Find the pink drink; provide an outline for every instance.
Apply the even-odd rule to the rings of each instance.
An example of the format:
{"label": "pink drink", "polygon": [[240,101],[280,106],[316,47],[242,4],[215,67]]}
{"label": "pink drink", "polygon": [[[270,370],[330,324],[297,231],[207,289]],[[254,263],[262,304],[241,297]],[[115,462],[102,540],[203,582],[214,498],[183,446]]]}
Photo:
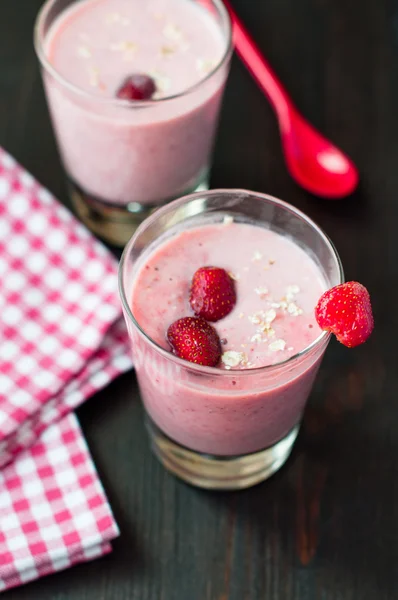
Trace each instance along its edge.
{"label": "pink drink", "polygon": [[[330,337],[327,332],[321,332],[314,319],[314,307],[323,291],[344,281],[339,258],[332,244],[316,224],[294,207],[267,195],[241,190],[213,190],[187,196],[162,207],[142,223],[125,248],[120,264],[119,279],[122,305],[131,340],[132,352],[142,398],[148,415],[147,426],[153,450],[167,469],[187,482],[203,488],[225,490],[246,488],[265,480],[278,470],[288,458],[298,433],[304,408]],[[170,352],[165,337],[169,324],[192,313],[188,298],[191,279],[196,269],[207,265],[221,267],[229,271],[236,280],[237,303],[230,315],[214,324],[222,341],[223,358],[217,367],[205,367],[180,359]]]}
{"label": "pink drink", "polygon": [[[48,30],[43,45],[46,64],[45,79],[46,90],[60,149],[68,175],[78,188],[97,200],[120,206],[158,205],[207,181],[210,158],[221,100],[228,67],[228,38],[210,12],[195,2],[186,0],[83,0],[74,2],[55,19]],[[153,102],[131,104],[125,101],[116,101],[116,93],[126,77],[136,73],[149,74],[156,81],[157,91]]]}
{"label": "pink drink", "polygon": [[252,377],[254,369],[282,363],[310,346],[322,334],[314,318],[314,308],[323,291],[328,287],[321,269],[307,253],[288,237],[259,226],[233,222],[227,217],[224,223],[205,224],[176,232],[173,237],[160,238],[142,255],[136,267],[131,293],[131,311],[143,331],[160,347],[169,349],[164,334],[171,323],[184,316],[193,315],[189,303],[189,288],[193,274],[199,267],[210,265],[224,268],[236,278],[237,304],[233,311],[225,318],[214,324],[223,343],[223,355],[220,369],[207,369],[206,381],[202,383],[200,374],[185,372],[161,359],[138,334],[133,337],[133,352],[142,395],[147,412],[156,425],[174,441],[198,452],[222,456],[249,454],[271,446],[286,436],[299,422],[324,351],[298,358],[296,365],[276,367],[270,373]]}

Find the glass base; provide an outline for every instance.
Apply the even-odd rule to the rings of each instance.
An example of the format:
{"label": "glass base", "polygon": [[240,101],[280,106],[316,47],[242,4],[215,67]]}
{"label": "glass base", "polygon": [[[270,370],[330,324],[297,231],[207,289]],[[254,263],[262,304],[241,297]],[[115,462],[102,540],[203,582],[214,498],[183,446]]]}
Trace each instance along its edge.
{"label": "glass base", "polygon": [[[142,204],[134,202],[127,205],[121,205],[105,202],[90,195],[85,192],[74,182],[68,178],[68,185],[71,201],[75,211],[80,220],[95,234],[110,244],[120,247],[124,247],[133,234],[136,229],[152,212],[161,206],[161,204],[157,205],[152,205]],[[198,192],[208,190],[208,174],[207,172],[195,188],[184,193]],[[176,199],[170,197],[170,201]],[[169,201],[165,201],[162,205],[165,204]]]}
{"label": "glass base", "polygon": [[153,450],[166,469],[189,484],[202,488],[216,490],[237,490],[247,488],[256,485],[268,478],[281,468],[289,456],[299,431],[300,425],[296,425],[285,437],[272,446],[255,453],[239,456],[223,457],[204,454],[188,449],[178,444],[163,434],[151,420],[147,417],[147,425]]}

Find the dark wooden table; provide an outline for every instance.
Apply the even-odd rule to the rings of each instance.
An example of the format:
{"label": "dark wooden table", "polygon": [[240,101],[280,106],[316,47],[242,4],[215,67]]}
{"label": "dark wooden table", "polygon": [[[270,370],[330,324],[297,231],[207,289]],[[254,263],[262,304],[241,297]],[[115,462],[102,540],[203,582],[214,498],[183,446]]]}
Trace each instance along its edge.
{"label": "dark wooden table", "polygon": [[[397,397],[398,253],[397,248],[398,190],[398,3],[390,0],[235,0],[235,5],[306,116],[352,156],[362,172],[362,185],[353,198],[340,202],[322,201],[307,194],[293,184],[284,167],[275,120],[267,103],[236,58],[228,86],[212,176],[213,187],[244,187],[274,194],[298,206],[316,220],[333,239],[341,255],[348,278],[365,282],[373,298],[377,330],[368,344],[352,352],[332,341],[308,407],[302,430],[290,461],[276,476],[260,486],[244,492],[223,494],[207,493],[190,488],[166,473],[149,451],[134,372],[124,375],[78,410],[79,417],[122,532],[110,556],[43,579],[5,594],[8,599],[74,600],[389,600],[398,598],[398,406]],[[0,143],[62,200],[66,200],[64,180],[51,129],[31,40],[34,18],[42,0],[2,0],[0,24]]]}

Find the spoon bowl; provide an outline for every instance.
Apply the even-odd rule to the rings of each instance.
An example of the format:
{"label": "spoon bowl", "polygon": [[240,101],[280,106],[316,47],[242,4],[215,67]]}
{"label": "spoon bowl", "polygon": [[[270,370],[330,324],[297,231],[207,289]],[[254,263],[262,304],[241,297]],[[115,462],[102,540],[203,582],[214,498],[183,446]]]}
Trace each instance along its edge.
{"label": "spoon bowl", "polygon": [[298,184],[313,194],[324,198],[337,199],[350,195],[357,187],[359,180],[358,171],[351,160],[313,127],[295,110],[291,108],[288,112],[289,118],[282,124],[279,119],[283,151],[289,171]]}

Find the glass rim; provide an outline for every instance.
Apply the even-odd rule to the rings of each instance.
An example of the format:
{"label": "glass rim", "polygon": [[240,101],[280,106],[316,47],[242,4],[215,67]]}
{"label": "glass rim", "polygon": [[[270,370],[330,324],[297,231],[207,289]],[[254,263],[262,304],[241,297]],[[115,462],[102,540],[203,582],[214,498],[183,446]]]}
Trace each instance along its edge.
{"label": "glass rim", "polygon": [[118,286],[123,308],[133,325],[150,345],[154,349],[166,359],[170,360],[186,369],[208,375],[241,377],[264,372],[270,372],[295,362],[309,353],[317,347],[328,342],[331,336],[330,332],[325,330],[310,344],[290,357],[274,364],[247,369],[233,369],[227,370],[216,367],[203,366],[181,359],[157,344],[144,330],[134,316],[127,299],[123,280],[124,266],[128,256],[137,238],[152,224],[161,216],[171,210],[198,198],[226,195],[244,194],[264,200],[279,206],[303,220],[316,231],[328,248],[337,265],[339,273],[339,284],[344,283],[344,272],[340,257],[333,243],[324,231],[314,221],[301,211],[288,203],[268,194],[237,188],[230,189],[221,188],[202,192],[196,192],[182,197],[169,203],[158,209],[150,216],[142,222],[124,248],[119,264],[118,275]]}
{"label": "glass rim", "polygon": [[223,20],[227,27],[227,37],[225,50],[219,61],[207,75],[183,91],[157,99],[131,102],[123,99],[110,97],[102,97],[97,95],[93,92],[85,90],[74,84],[64,77],[49,61],[44,50],[44,37],[42,34],[42,27],[44,20],[51,9],[60,0],[46,0],[40,9],[37,15],[34,26],[34,46],[36,54],[43,68],[57,80],[61,84],[68,89],[84,98],[92,100],[106,106],[113,106],[132,110],[140,108],[146,108],[154,106],[186,96],[193,92],[215,76],[228,61],[232,55],[233,47],[233,36],[231,19],[228,11],[221,0],[212,0],[215,4]]}

